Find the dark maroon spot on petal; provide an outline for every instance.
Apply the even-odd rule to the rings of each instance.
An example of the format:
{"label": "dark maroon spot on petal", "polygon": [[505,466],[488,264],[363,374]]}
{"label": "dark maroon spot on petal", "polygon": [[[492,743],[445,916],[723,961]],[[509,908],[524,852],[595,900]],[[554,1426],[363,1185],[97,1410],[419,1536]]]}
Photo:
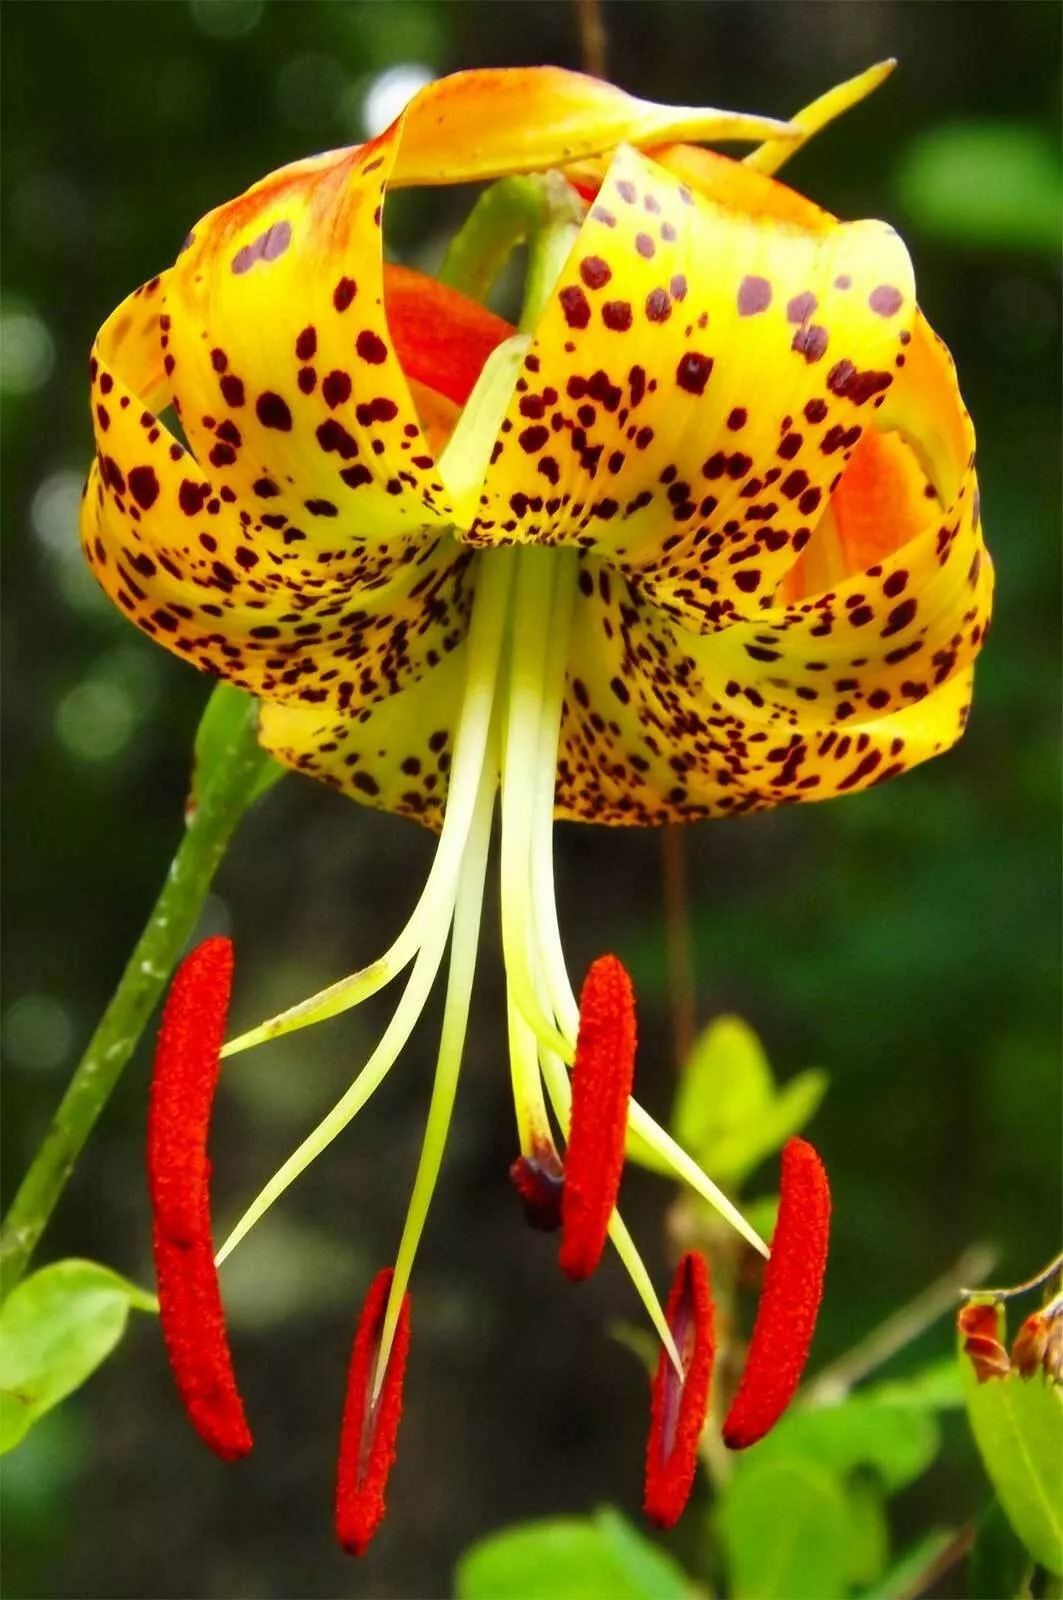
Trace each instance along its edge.
{"label": "dark maroon spot on petal", "polygon": [[300,361],[307,362],[311,360],[316,352],[317,344],[316,329],[312,326],[307,326],[298,335],[295,345],[295,354]]}
{"label": "dark maroon spot on petal", "polygon": [[871,291],[868,300],[869,308],[877,314],[885,318],[893,317],[903,304],[904,296],[895,286],[883,284],[878,286]]}
{"label": "dark maroon spot on petal", "polygon": [[761,276],[747,275],[740,284],[737,295],[737,310],[742,317],[758,314],[764,311],[770,306],[772,299],[772,288],[770,282]]}
{"label": "dark maroon spot on petal", "polygon": [[692,394],[701,395],[704,391],[713,367],[713,358],[698,352],[690,351],[681,358],[676,368],[676,382],[679,387]]}
{"label": "dark maroon spot on petal", "polygon": [[[673,297],[676,301],[681,302],[685,299],[688,291],[687,279],[684,274],[679,273],[672,276],[670,283],[670,290]],[[707,323],[707,315],[703,320],[699,319],[699,326],[704,327]]]}
{"label": "dark maroon spot on petal", "polygon": [[220,389],[227,404],[234,408],[242,406],[245,402],[245,394],[244,385],[241,379],[233,374],[226,373],[220,380]]}
{"label": "dark maroon spot on petal", "polygon": [[211,352],[211,361],[214,371],[218,373],[222,373],[226,371],[228,363],[227,357],[224,351],[219,348],[214,348]]}
{"label": "dark maroon spot on petal", "polygon": [[199,514],[210,491],[209,484],[198,484],[185,478],[181,483],[178,493],[178,503],[183,513],[189,516],[194,516]]}
{"label": "dark maroon spot on petal", "polygon": [[739,407],[735,407],[730,413],[727,420],[727,426],[730,431],[739,431],[744,427],[747,421],[747,412],[745,408]]}
{"label": "dark maroon spot on petal", "polygon": [[618,300],[606,302],[601,309],[602,320],[605,326],[614,331],[623,332],[628,330],[632,323],[632,309],[630,303],[626,301]]}
{"label": "dark maroon spot on petal", "polygon": [[324,498],[307,499],[304,504],[313,516],[332,517],[338,516],[338,509],[335,504]]}
{"label": "dark maroon spot on petal", "polygon": [[352,389],[351,379],[345,371],[334,370],[325,376],[322,382],[322,396],[330,409],[334,409],[349,399]]}
{"label": "dark maroon spot on petal", "polygon": [[316,370],[311,366],[304,366],[300,370],[296,379],[301,393],[307,395],[313,392],[316,386],[317,380]]}
{"label": "dark maroon spot on petal", "polygon": [[816,424],[823,420],[827,414],[827,404],[821,399],[817,398],[807,402],[804,408],[804,416],[809,423]]}
{"label": "dark maroon spot on petal", "polygon": [[264,391],[256,400],[256,415],[264,427],[280,431],[290,431],[292,427],[292,419],[290,409],[282,397],[271,391]]}
{"label": "dark maroon spot on petal", "polygon": [[798,509],[803,516],[810,516],[817,508],[821,499],[821,491],[819,487],[813,486],[803,493],[798,502]]}
{"label": "dark maroon spot on petal", "polygon": [[656,288],[647,295],[645,306],[645,313],[648,320],[657,323],[662,323],[668,320],[672,311],[671,301],[667,292],[661,288]]}
{"label": "dark maroon spot on petal", "polygon": [[915,599],[910,597],[891,610],[887,619],[887,625],[882,631],[882,637],[890,637],[905,628],[915,617],[917,609],[917,603]]}
{"label": "dark maroon spot on petal", "polygon": [[146,510],[153,505],[159,494],[159,483],[154,469],[150,466],[138,466],[131,469],[128,475],[129,491],[140,507]]}
{"label": "dark maroon spot on petal", "polygon": [[590,307],[582,288],[577,285],[568,285],[560,291],[559,299],[567,325],[572,328],[579,329],[587,328],[590,318]]}
{"label": "dark maroon spot on petal", "polygon": [[812,364],[820,360],[826,352],[829,341],[828,330],[822,325],[811,323],[799,328],[794,335],[791,347],[794,351],[803,354],[807,363]]}
{"label": "dark maroon spot on petal", "polygon": [[610,267],[601,257],[593,255],[583,258],[580,264],[580,276],[587,287],[593,290],[600,289],[610,281],[612,274]]}
{"label": "dark maroon spot on petal", "polygon": [[[261,498],[272,498],[277,496],[280,492],[278,487],[273,481],[266,477],[262,477],[255,481],[252,487],[254,494]],[[209,491],[204,485],[204,495]]]}
{"label": "dark maroon spot on petal", "polygon": [[794,324],[800,324],[808,320],[816,309],[818,304],[817,297],[810,291],[805,291],[791,299],[787,304],[787,320]]}
{"label": "dark maroon spot on petal", "polygon": [[540,450],[548,441],[550,437],[550,429],[542,424],[536,424],[525,428],[518,437],[518,442],[526,453],[533,454]]}
{"label": "dark maroon spot on petal", "polygon": [[356,283],[350,277],[343,277],[336,284],[333,295],[333,303],[337,312],[343,312],[350,306],[354,299],[357,291]]}
{"label": "dark maroon spot on petal", "polygon": [[343,482],[350,488],[355,488],[373,481],[372,472],[364,465],[360,463],[342,470],[340,476]]}
{"label": "dark maroon spot on petal", "polygon": [[897,570],[888,575],[882,584],[883,592],[887,597],[893,598],[902,593],[907,584],[909,573],[904,570]]}
{"label": "dark maroon spot on petal", "polygon": [[360,358],[369,364],[378,365],[384,363],[387,358],[388,350],[384,342],[374,331],[366,329],[359,333],[355,347]]}

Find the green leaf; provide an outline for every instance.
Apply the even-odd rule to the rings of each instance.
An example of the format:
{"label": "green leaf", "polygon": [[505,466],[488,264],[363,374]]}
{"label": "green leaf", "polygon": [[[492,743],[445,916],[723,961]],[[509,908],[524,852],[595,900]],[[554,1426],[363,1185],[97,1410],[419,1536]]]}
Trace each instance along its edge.
{"label": "green leaf", "polygon": [[993,1499],[979,1519],[967,1569],[967,1593],[971,1596],[1000,1596],[1010,1600],[1017,1600],[1028,1595],[1033,1564],[1023,1544],[1017,1537],[998,1500]]}
{"label": "green leaf", "polygon": [[1015,1373],[978,1384],[971,1361],[961,1352],[959,1357],[968,1419],[991,1483],[1011,1525],[1034,1559],[1054,1574],[1063,1575],[1063,1392],[1038,1377],[1025,1381]]}
{"label": "green leaf", "polygon": [[[209,697],[195,736],[191,799],[193,805],[198,803],[209,786],[219,766],[247,744],[249,733],[257,739],[258,702],[244,691],[224,682],[218,682]],[[271,787],[287,770],[262,750],[260,756],[262,771],[247,800],[248,806]]]}
{"label": "green leaf", "polygon": [[689,1600],[693,1585],[681,1568],[614,1510],[605,1507],[589,1518],[559,1518],[518,1525],[492,1535],[467,1550],[458,1564],[455,1581],[457,1600],[573,1600]]}
{"label": "green leaf", "polygon": [[898,1596],[924,1591],[926,1578],[953,1541],[955,1535],[949,1530],[933,1530],[902,1556],[872,1588],[865,1591],[859,1600],[897,1600]]}
{"label": "green leaf", "polygon": [[889,1407],[934,1410],[961,1408],[965,1404],[958,1365],[953,1358],[947,1356],[930,1364],[907,1377],[880,1383],[861,1390],[859,1397],[865,1401]]}
{"label": "green leaf", "polygon": [[104,1266],[88,1261],[72,1259],[53,1264],[29,1276],[11,1293],[0,1312],[0,1454],[15,1447],[38,1418],[82,1384],[110,1353],[123,1334],[130,1308],[156,1311],[155,1298]]}
{"label": "green leaf", "polygon": [[886,1566],[889,1555],[889,1528],[881,1485],[874,1477],[858,1474],[849,1481],[845,1490],[847,1512],[844,1543],[845,1551],[844,1576],[848,1584],[866,1585],[877,1579]]}
{"label": "green leaf", "polygon": [[817,1068],[801,1073],[777,1092],[768,1060],[757,1035],[741,1018],[725,1015],[716,1019],[700,1034],[681,1077],[672,1116],[673,1135],[722,1183],[735,1188],[755,1166],[808,1122],[827,1088],[827,1076]]}
{"label": "green leaf", "polygon": [[934,1460],[941,1440],[934,1415],[907,1407],[886,1405],[870,1397],[856,1395],[839,1405],[791,1410],[775,1429],[745,1456],[745,1461],[795,1461],[816,1463],[843,1478],[861,1468],[873,1468],[891,1493],[917,1479]]}
{"label": "green leaf", "polygon": [[846,1502],[839,1479],[820,1465],[798,1460],[753,1460],[731,1480],[718,1507],[718,1523],[735,1600],[841,1600],[846,1594]]}
{"label": "green leaf", "polygon": [[1063,191],[1058,153],[1050,139],[1038,129],[1026,124],[987,120],[960,122],[937,127],[909,144],[897,169],[899,197],[917,224],[927,231],[959,242],[992,248],[1058,251],[1063,214]]}

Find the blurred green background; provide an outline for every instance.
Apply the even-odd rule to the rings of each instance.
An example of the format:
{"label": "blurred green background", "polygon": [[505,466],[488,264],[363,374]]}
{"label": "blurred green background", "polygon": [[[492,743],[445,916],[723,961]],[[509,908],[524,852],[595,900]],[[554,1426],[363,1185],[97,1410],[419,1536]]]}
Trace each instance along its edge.
{"label": "blurred green background", "polygon": [[[948,757],[858,799],[689,830],[686,839],[694,917],[698,1020],[737,1009],[762,1033],[780,1076],[821,1063],[834,1083],[813,1130],[836,1187],[837,1229],[816,1361],[831,1359],[980,1238],[999,1244],[1001,1281],[1028,1276],[1057,1248],[1059,1157],[1059,104],[1061,12],[1052,4],[606,0],[610,76],[645,97],[786,113],[876,59],[896,54],[901,68],[883,90],[795,160],[785,177],[835,212],[888,217],[910,241],[925,311],[952,348],[978,431],[985,526],[999,572],[998,606],[966,740]],[[425,77],[479,64],[580,63],[575,10],[566,0],[359,0],[78,0],[4,6],[2,359],[5,745],[4,1190],[13,1191],[153,899],[178,837],[191,738],[209,686],[130,628],[94,588],[75,545],[76,502],[91,450],[84,368],[94,330],[120,298],[171,259],[194,219],[281,162],[374,132]],[[497,937],[490,914],[450,1155],[415,1277],[415,1334],[390,1517],[366,1561],[351,1565],[334,1548],[329,1514],[348,1338],[368,1276],[393,1255],[419,1144],[436,1032],[427,1020],[376,1101],[235,1256],[225,1286],[257,1450],[239,1469],[215,1463],[193,1439],[172,1393],[156,1326],[138,1316],[118,1356],[4,1464],[7,1593],[19,1596],[443,1596],[461,1549],[504,1521],[614,1504],[637,1511],[645,1411],[643,1374],[606,1328],[636,1307],[615,1264],[578,1292],[559,1279],[550,1242],[524,1231],[505,1173],[514,1152]],[[431,856],[430,837],[290,776],[243,825],[203,922],[238,941],[237,1027],[375,956],[405,921]],[[631,964],[641,999],[643,1097],[665,1111],[674,1087],[657,836],[559,827],[561,920],[575,974],[606,945]],[[348,1080],[387,1017],[384,1002],[231,1064],[219,1100],[213,1149],[217,1217],[222,1228]],[[142,1050],[100,1126],[38,1257],[89,1254],[150,1282],[149,1226],[141,1159],[148,1057]],[[909,1532],[969,1518],[985,1496],[980,1470],[957,1417],[942,1461],[899,1507]],[[434,193],[392,208],[391,244],[414,264],[437,262],[454,199]],[[666,1190],[637,1172],[626,1181],[630,1219],[664,1283]],[[894,1369],[950,1347],[943,1323]]]}

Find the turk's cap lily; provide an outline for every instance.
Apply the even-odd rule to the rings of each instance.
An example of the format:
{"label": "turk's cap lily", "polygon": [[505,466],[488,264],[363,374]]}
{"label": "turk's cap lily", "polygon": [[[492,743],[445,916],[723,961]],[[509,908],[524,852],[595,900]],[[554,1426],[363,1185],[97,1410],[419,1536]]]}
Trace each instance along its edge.
{"label": "turk's cap lily", "polygon": [[[441,829],[434,865],[411,919],[379,961],[223,1045],[223,1057],[346,1010],[410,970],[390,1024],[348,1090],[262,1190],[213,1259],[206,1201],[206,1120],[217,1069],[196,1055],[173,1091],[191,1121],[175,1145],[165,1116],[150,1144],[156,1208],[174,1172],[186,1175],[194,1249],[158,1253],[163,1322],[179,1386],[205,1439],[235,1455],[249,1444],[224,1340],[215,1267],[377,1090],[411,1033],[450,947],[442,1036],[421,1158],[394,1266],[373,1285],[354,1344],[337,1502],[341,1542],[362,1550],[382,1514],[409,1333],[408,1283],[445,1147],[468,1015],[493,814],[500,795],[502,915],[511,1071],[520,1153],[512,1177],[537,1223],[561,1228],[561,1265],[575,1279],[594,1269],[607,1237],[617,1249],[652,1319],[674,1378],[657,1380],[647,1495],[651,1515],[673,1521],[689,1490],[708,1385],[706,1283],[688,1262],[665,1310],[616,1206],[625,1155],[646,1147],[766,1256],[769,1250],[732,1202],[631,1096],[635,1033],[631,988],[615,957],[595,963],[578,1004],[566,970],[553,894],[553,819],[656,825],[844,794],[895,775],[954,742],[966,717],[973,660],[987,629],[993,575],[982,542],[971,427],[948,355],[917,309],[911,263],[897,233],[881,222],[842,223],[769,176],[788,151],[873,86],[874,72],[826,96],[787,125],[735,113],[654,106],[577,74],[535,69],[462,74],[426,88],[379,139],[287,166],[196,224],[175,264],[125,300],[101,328],[90,363],[97,450],[81,514],[84,549],[105,590],[143,631],[180,657],[260,697],[262,743],[281,760],[355,797]],[[519,329],[450,284],[385,262],[380,227],[391,188],[530,175],[543,217],[528,227],[529,271]],[[758,1438],[791,1397],[811,1337],[826,1247],[825,1179],[817,1161],[789,1151],[783,1161],[783,1202],[748,1370],[726,1430],[734,1448]],[[745,164],[685,141],[764,140]],[[209,1307],[208,1368],[197,1367],[189,1317]],[[164,1021],[163,1066],[181,1053]],[[225,1025],[215,982],[210,1039]],[[192,1403],[204,1385],[222,1411]]]}

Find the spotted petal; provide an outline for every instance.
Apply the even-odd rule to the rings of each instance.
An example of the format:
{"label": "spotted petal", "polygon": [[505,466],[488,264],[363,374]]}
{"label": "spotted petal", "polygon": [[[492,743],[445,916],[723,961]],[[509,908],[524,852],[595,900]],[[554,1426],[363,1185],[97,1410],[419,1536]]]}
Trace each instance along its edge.
{"label": "spotted petal", "polygon": [[726,203],[707,198],[631,149],[618,152],[537,330],[469,533],[473,543],[578,543],[607,559],[674,615],[696,629],[715,628],[734,615],[772,605],[775,588],[804,547],[862,431],[893,381],[895,360],[916,314],[910,261],[899,237],[882,223],[833,224],[829,219],[774,214],[749,198],[781,188],[750,172]]}
{"label": "spotted petal", "polygon": [[716,668],[710,650],[698,651],[698,644],[709,644],[678,626],[627,581],[593,558],[583,561],[558,762],[557,816],[609,824],[651,825],[746,813],[789,802],[829,799],[896,775],[949,747],[963,730],[970,698],[970,668],[956,673],[925,699],[891,715],[856,718],[844,727],[786,726],[755,695],[742,695]]}
{"label": "spotted petal", "polygon": [[[217,469],[208,477],[144,402],[160,407],[166,398],[161,346],[163,280],[155,280],[124,303],[101,330],[92,367],[97,453],[83,503],[81,532],[86,554],[104,588],[144,631],[202,669],[267,698],[345,708],[378,700],[440,661],[463,636],[469,604],[466,576],[470,558],[439,531],[421,529],[407,542],[373,544],[348,525],[335,527],[331,545],[299,539],[282,514],[245,510]],[[454,403],[433,391],[434,425],[445,432]]]}

